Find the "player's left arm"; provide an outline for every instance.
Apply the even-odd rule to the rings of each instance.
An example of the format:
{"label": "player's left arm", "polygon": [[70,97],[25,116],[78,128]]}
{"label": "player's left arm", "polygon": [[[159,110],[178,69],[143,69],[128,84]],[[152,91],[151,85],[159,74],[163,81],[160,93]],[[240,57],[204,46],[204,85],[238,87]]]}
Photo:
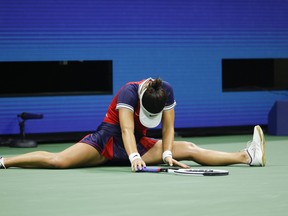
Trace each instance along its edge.
{"label": "player's left arm", "polygon": [[[164,157],[163,159],[165,163],[167,163],[172,166],[173,165],[172,158],[172,152],[174,140],[174,125],[175,113],[174,108],[172,109],[163,111],[162,122],[162,138],[163,156]],[[171,152],[171,156],[169,156],[169,151]]]}
{"label": "player's left arm", "polygon": [[[179,166],[183,168],[188,168],[190,167],[186,165],[182,163],[181,163],[174,159],[173,158],[172,151],[173,153],[174,135],[174,130],[175,112],[173,107],[172,109],[163,111],[162,122],[162,142],[163,152],[162,157],[164,162],[169,165],[172,166],[174,165]],[[171,156],[170,154],[171,151]]]}

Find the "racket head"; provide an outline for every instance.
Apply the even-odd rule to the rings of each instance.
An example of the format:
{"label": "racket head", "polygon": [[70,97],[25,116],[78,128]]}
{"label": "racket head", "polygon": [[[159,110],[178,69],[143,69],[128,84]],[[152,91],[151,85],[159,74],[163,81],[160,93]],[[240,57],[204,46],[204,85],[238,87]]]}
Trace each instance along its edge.
{"label": "racket head", "polygon": [[229,175],[229,171],[228,170],[216,169],[176,169],[169,169],[168,172],[171,173],[178,175],[195,176],[224,176]]}

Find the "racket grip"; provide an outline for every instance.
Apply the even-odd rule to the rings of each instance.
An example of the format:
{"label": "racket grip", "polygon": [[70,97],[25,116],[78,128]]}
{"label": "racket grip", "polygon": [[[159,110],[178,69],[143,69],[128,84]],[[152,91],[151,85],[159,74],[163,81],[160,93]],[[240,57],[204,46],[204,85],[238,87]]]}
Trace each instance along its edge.
{"label": "racket grip", "polygon": [[142,170],[137,170],[137,172],[152,172],[156,173],[160,172],[160,168],[154,167],[143,167]]}

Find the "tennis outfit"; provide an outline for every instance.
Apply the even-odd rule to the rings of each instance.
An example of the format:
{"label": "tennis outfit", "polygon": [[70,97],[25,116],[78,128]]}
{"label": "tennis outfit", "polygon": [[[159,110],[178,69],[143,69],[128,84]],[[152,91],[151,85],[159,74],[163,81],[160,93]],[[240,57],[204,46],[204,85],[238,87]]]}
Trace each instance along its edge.
{"label": "tennis outfit", "polygon": [[[153,80],[151,77],[147,79],[136,82],[128,82],[122,87],[114,97],[110,105],[102,123],[98,127],[94,133],[89,134],[83,138],[80,142],[93,146],[98,152],[112,162],[126,161],[130,162],[123,143],[119,119],[119,108],[125,108],[131,110],[134,114],[134,133],[138,151],[141,156],[145,154],[159,139],[150,138],[146,136],[149,125],[147,124],[147,115],[144,123],[140,119],[139,114],[143,115],[141,109],[143,109],[140,99],[143,94],[143,89],[146,83]],[[168,98],[163,111],[172,109],[176,106],[176,102],[174,98],[173,90],[170,84],[166,81],[162,81],[162,86],[166,93]],[[154,118],[153,113],[150,117],[152,122],[158,121],[159,115]],[[162,112],[158,114],[162,116]],[[157,125],[161,122],[157,122]]]}

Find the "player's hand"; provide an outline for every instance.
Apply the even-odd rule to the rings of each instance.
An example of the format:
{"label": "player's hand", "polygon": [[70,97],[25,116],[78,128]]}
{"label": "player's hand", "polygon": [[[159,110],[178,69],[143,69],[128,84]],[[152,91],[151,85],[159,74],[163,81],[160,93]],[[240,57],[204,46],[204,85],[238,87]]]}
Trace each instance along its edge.
{"label": "player's hand", "polygon": [[191,168],[191,167],[174,159],[172,158],[173,165],[180,166],[178,167],[185,168],[186,169]]}
{"label": "player's hand", "polygon": [[182,168],[190,168],[189,166],[174,159],[173,160],[172,152],[169,150],[167,150],[163,152],[162,157],[163,161],[170,166],[178,166]]}
{"label": "player's hand", "polygon": [[138,158],[134,160],[133,160],[131,164],[131,167],[132,171],[142,170],[143,167],[146,167],[146,163],[141,159],[143,158]]}
{"label": "player's hand", "polygon": [[173,160],[172,156],[168,156],[166,157],[164,158],[166,159],[163,159],[164,162],[170,166],[173,166]]}
{"label": "player's hand", "polygon": [[170,166],[178,166],[182,168],[190,168],[189,166],[176,160],[169,156],[165,158],[165,163],[169,165]]}

